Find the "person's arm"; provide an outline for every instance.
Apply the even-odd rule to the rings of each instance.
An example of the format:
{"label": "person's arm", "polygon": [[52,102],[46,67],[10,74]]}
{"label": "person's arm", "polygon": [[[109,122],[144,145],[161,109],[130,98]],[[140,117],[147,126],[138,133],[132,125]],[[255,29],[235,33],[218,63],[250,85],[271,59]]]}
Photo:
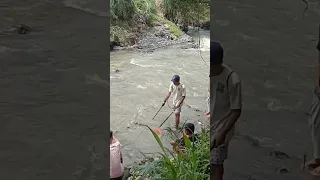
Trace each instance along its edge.
{"label": "person's arm", "polygon": [[165,104],[170,97],[172,92],[169,91],[165,99],[164,98],[164,102]]}
{"label": "person's arm", "polygon": [[230,105],[231,113],[225,125],[222,130],[222,133],[224,136],[232,129],[239,118],[241,114],[242,102],[242,97],[241,84],[240,80],[237,79],[239,78],[234,78],[236,79],[232,81],[231,79],[229,86],[229,93]]}
{"label": "person's arm", "polygon": [[172,92],[173,92],[173,84],[170,84],[169,89],[169,91],[166,97],[163,102],[163,106],[165,104],[170,97]]}

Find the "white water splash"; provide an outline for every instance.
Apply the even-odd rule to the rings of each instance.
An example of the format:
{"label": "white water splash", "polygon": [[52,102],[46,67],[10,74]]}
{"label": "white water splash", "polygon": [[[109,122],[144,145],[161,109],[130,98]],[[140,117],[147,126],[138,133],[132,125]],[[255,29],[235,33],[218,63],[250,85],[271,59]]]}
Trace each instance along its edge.
{"label": "white water splash", "polygon": [[146,89],[148,88],[141,85],[137,85],[137,88],[140,89]]}
{"label": "white water splash", "polygon": [[145,68],[152,67],[161,67],[161,65],[155,65],[157,64],[152,65],[148,65],[138,64],[140,63],[136,60],[132,58],[130,61],[130,65],[131,64],[141,67]]}

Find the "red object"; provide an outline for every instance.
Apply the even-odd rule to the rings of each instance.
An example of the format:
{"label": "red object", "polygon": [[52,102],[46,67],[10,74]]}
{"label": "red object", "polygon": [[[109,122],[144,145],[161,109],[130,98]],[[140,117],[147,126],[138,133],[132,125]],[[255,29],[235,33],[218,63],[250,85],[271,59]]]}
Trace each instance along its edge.
{"label": "red object", "polygon": [[159,128],[160,129],[155,129],[154,132],[160,136],[162,136],[164,134],[164,130],[163,130]]}

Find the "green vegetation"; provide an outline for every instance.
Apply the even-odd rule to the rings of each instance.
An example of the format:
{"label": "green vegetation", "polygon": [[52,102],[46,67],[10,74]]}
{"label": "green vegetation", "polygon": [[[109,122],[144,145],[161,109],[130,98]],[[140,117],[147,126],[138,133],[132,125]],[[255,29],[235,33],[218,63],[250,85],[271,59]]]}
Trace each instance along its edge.
{"label": "green vegetation", "polygon": [[210,139],[209,130],[202,129],[202,131],[199,135],[199,141],[196,143],[192,143],[189,139],[185,137],[184,140],[186,145],[186,149],[182,152],[176,153],[172,152],[164,147],[158,135],[153,130],[148,127],[158,144],[161,150],[160,157],[152,162],[144,165],[139,166],[135,169],[135,173],[133,177],[133,180],[138,176],[147,177],[152,180],[179,180],[177,179],[186,180],[184,179],[193,180],[204,180],[210,178]]}
{"label": "green vegetation", "polygon": [[169,26],[168,31],[177,37],[179,37],[183,35],[184,34],[183,32],[177,25],[170,21],[165,18],[158,15],[153,15],[151,21],[152,22],[160,22],[168,25]]}
{"label": "green vegetation", "polygon": [[120,43],[124,45],[134,44],[138,36],[142,34],[140,33],[147,28],[152,26],[156,23],[162,23],[168,25],[168,31],[174,35],[178,37],[184,34],[177,25],[178,24],[182,26],[185,25],[191,25],[198,24],[209,19],[210,17],[210,12],[209,3],[203,3],[199,1],[193,0],[110,0],[110,11],[111,19],[110,40],[111,42],[115,41]]}
{"label": "green vegetation", "polygon": [[197,25],[206,21],[210,21],[210,1],[190,0],[163,0],[162,7],[163,12],[165,16],[166,17],[170,20],[176,23],[178,23],[182,25]]}

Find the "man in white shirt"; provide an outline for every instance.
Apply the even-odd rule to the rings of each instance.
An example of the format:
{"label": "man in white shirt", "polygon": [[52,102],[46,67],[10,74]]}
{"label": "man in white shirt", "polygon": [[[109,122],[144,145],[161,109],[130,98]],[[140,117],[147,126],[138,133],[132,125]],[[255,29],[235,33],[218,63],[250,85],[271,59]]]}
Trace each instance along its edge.
{"label": "man in white shirt", "polygon": [[178,130],[180,121],[180,118],[181,108],[183,104],[184,100],[186,96],[186,89],[184,84],[180,82],[180,78],[179,75],[174,75],[171,81],[173,81],[172,82],[169,87],[169,92],[163,102],[162,106],[164,106],[167,101],[170,97],[172,94],[173,96],[173,107],[175,114],[175,121],[176,119],[175,129]]}
{"label": "man in white shirt", "polygon": [[212,41],[210,47],[210,93],[210,150],[211,176],[211,180],[222,180],[223,178],[224,170],[223,166],[224,162],[227,158],[228,150],[228,146],[231,139],[234,134],[235,130],[235,124],[239,117],[240,117],[242,105],[241,82],[237,74],[233,71],[227,66],[223,64],[223,50],[220,44]]}

